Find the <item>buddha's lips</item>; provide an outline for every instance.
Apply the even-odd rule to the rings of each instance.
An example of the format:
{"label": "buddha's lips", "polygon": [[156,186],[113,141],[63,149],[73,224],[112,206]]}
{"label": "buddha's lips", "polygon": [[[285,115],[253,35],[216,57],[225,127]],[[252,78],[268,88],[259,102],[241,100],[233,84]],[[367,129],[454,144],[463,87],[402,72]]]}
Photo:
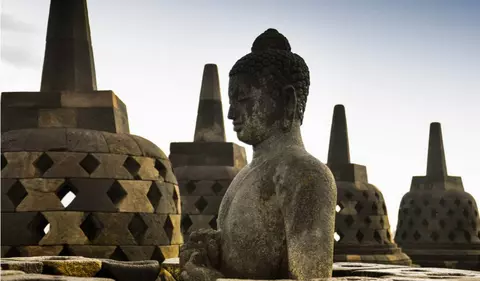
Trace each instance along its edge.
{"label": "buddha's lips", "polygon": [[242,129],[243,125],[242,123],[233,123],[234,129],[234,131],[238,132],[239,131]]}

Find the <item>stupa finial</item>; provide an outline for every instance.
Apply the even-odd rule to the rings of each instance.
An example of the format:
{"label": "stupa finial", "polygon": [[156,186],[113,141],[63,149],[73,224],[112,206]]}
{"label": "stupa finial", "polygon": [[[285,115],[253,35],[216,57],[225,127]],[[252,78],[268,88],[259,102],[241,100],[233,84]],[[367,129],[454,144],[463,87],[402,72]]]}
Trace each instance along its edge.
{"label": "stupa finial", "polygon": [[329,148],[328,157],[328,164],[350,164],[350,158],[349,145],[347,125],[346,118],[345,107],[339,104],[334,107],[334,111],[333,115],[331,131]]}
{"label": "stupa finial", "polygon": [[447,169],[442,135],[441,124],[437,122],[430,123],[429,145],[428,149],[427,172],[427,177],[432,179],[439,180],[444,180],[447,176]]}
{"label": "stupa finial", "polygon": [[87,4],[86,0],[51,0],[50,5],[44,62],[41,85],[41,92],[60,91],[91,92],[97,90],[93,52],[92,48],[88,15]]}
{"label": "stupa finial", "polygon": [[206,64],[204,68],[201,90],[194,137],[194,142],[224,142],[226,141],[221,97],[218,72],[217,64]]}

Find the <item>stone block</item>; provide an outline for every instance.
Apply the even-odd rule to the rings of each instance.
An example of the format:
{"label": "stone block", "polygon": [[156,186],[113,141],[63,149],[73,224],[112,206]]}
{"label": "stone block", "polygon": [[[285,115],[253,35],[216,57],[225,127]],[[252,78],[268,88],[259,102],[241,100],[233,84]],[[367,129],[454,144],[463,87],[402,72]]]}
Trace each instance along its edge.
{"label": "stone block", "polygon": [[25,272],[17,270],[3,270],[3,268],[0,272],[0,276],[9,276],[18,275],[22,275],[26,274]]}
{"label": "stone block", "polygon": [[42,176],[46,178],[60,178],[69,177],[76,178],[74,177],[80,178],[84,177],[89,178],[89,173],[85,169],[80,166],[80,162],[86,157],[87,153],[63,152],[46,152],[46,154],[53,162],[53,164]]}
{"label": "stone block", "polygon": [[124,167],[125,160],[127,159],[127,155],[108,154],[98,153],[91,153],[99,161],[99,165],[90,175],[91,178],[100,178],[123,179],[133,179],[133,177],[128,170]]}
{"label": "stone block", "polygon": [[87,258],[81,257],[43,257],[41,260],[44,266],[43,271],[44,274],[50,274],[67,276],[80,277],[94,277],[100,270],[102,266],[102,262],[98,259]]}
{"label": "stone block", "polygon": [[[139,235],[139,239],[137,241],[139,245],[169,245],[173,237],[174,231],[172,231],[172,222],[170,222],[170,218],[168,215],[156,214],[149,214],[143,213],[139,215],[144,224],[144,228],[141,235]],[[133,233],[139,231],[132,228],[129,229]]]}
{"label": "stone block", "polygon": [[103,245],[107,246],[114,245],[136,245],[137,243],[132,235],[129,230],[129,225],[131,221],[134,214],[132,213],[91,213],[96,216],[101,223],[102,227],[101,229],[91,229],[90,233],[91,232],[97,232],[92,234],[93,239],[90,240],[93,245]]}
{"label": "stone block", "polygon": [[38,127],[41,128],[77,128],[77,113],[76,109],[72,108],[48,108],[46,109],[40,109],[39,114]]}
{"label": "stone block", "polygon": [[153,181],[147,196],[155,210],[153,212],[160,214],[175,214],[179,213],[180,209],[179,202],[178,198],[180,198],[178,191],[178,187],[173,184],[161,181]]}
{"label": "stone block", "polygon": [[33,179],[23,179],[19,181],[20,183],[28,193],[25,199],[17,206],[16,211],[20,212],[37,211],[63,210],[64,208],[60,200],[62,200],[56,195],[57,190],[61,187],[64,182],[64,179],[50,179],[37,178]]}
{"label": "stone block", "polygon": [[92,258],[97,258],[106,259],[110,257],[113,253],[116,248],[116,246],[106,246],[84,245],[70,245],[68,246],[68,251],[72,253],[72,255],[78,256],[82,256]]}
{"label": "stone block", "polygon": [[43,229],[48,223],[40,214],[36,212],[2,213],[1,214],[1,233],[2,245],[14,246],[38,244],[44,235]]}
{"label": "stone block", "polygon": [[5,108],[57,108],[61,106],[60,101],[61,92],[4,92],[1,96],[2,109]]}
{"label": "stone block", "polygon": [[123,133],[128,134],[129,132],[129,126],[128,113],[119,109],[114,109],[114,116],[116,132],[119,133]]}
{"label": "stone block", "polygon": [[46,256],[57,256],[62,252],[63,248],[63,246],[56,245],[58,246],[17,246],[16,248],[22,257],[27,257]]}
{"label": "stone block", "polygon": [[31,131],[30,129],[22,129],[24,130],[19,130],[9,131],[8,133],[4,133],[4,131],[2,131],[1,138],[1,151],[4,152],[11,152],[26,151],[25,148],[26,147],[25,143]]}
{"label": "stone block", "polygon": [[134,139],[133,139],[127,134],[112,134],[105,132],[103,134],[109,148],[110,153],[115,154],[120,154],[136,156],[141,156],[142,152],[139,146]]}
{"label": "stone block", "polygon": [[191,180],[195,181],[208,179],[223,180],[231,181],[240,170],[239,168],[224,166],[183,166],[174,168],[174,172],[178,180],[187,181]]}
{"label": "stone block", "polygon": [[152,182],[148,181],[140,181],[118,180],[119,183],[127,193],[127,196],[117,204],[117,207],[120,212],[144,212],[151,213],[154,211],[153,207],[148,198],[147,195],[150,189]]}
{"label": "stone block", "polygon": [[34,108],[23,108],[4,107],[2,103],[1,116],[1,133],[13,130],[34,128],[38,128],[38,121],[39,113],[38,109]]}
{"label": "stone block", "polygon": [[155,167],[156,159],[152,158],[145,157],[141,157],[137,156],[138,157],[132,157],[140,166],[140,168],[137,173],[139,179],[146,180],[158,180],[160,176],[159,172]]}
{"label": "stone block", "polygon": [[222,196],[182,196],[181,199],[182,208],[182,212],[186,214],[196,214],[213,215],[218,214],[219,207],[222,200]]}
{"label": "stone block", "polygon": [[122,253],[124,253],[127,258],[126,261],[142,261],[149,260],[154,252],[155,248],[154,246],[145,246],[123,245],[118,247],[118,249],[121,249]]}
{"label": "stone block", "polygon": [[106,107],[105,108],[98,107],[94,108],[77,108],[77,128],[87,129],[94,130],[110,132],[115,133],[117,132],[114,115],[114,109]]}
{"label": "stone block", "polygon": [[108,146],[102,134],[96,131],[70,128],[66,130],[67,137],[66,135],[67,146],[69,151],[82,152],[110,153],[109,152]]}
{"label": "stone block", "polygon": [[192,142],[188,143],[171,143],[170,148],[170,160],[174,168],[184,166],[232,166],[240,168],[246,164],[244,148],[233,143],[225,142]]}
{"label": "stone block", "polygon": [[144,281],[155,281],[160,271],[160,264],[156,261],[130,261],[130,262],[110,260],[102,260],[102,269],[97,276],[102,277],[106,277],[111,278],[117,281],[129,281],[133,280]]}
{"label": "stone block", "polygon": [[24,151],[33,151],[37,152],[48,151],[67,151],[67,143],[65,135],[67,129],[61,128],[51,128],[47,130],[43,129],[30,129],[28,133],[25,137],[26,141],[24,145]]}
{"label": "stone block", "polygon": [[178,245],[168,245],[166,246],[155,246],[154,254],[151,258],[151,259],[156,260],[160,262],[162,262],[167,259],[176,258],[177,258],[179,254],[179,250],[180,246]]}
{"label": "stone block", "polygon": [[59,100],[61,101],[61,106],[69,108],[95,108],[99,107],[101,108],[105,107],[107,108],[112,107],[116,107],[117,103],[113,102],[119,98],[111,91],[96,91],[92,93],[73,92],[65,91],[66,92],[61,92],[61,96]]}
{"label": "stone block", "polygon": [[330,169],[334,175],[337,182],[341,181],[350,182],[359,182],[368,183],[368,178],[366,168],[365,166],[356,164],[341,164],[339,165],[329,165]]}
{"label": "stone block", "polygon": [[69,186],[67,188],[74,190],[76,197],[66,209],[73,211],[81,211],[104,212],[115,212],[117,208],[107,194],[114,182],[114,179],[70,179],[68,182]]}
{"label": "stone block", "polygon": [[26,273],[42,273],[43,269],[43,263],[39,261],[32,261],[28,260],[22,261],[21,259],[17,260],[7,259],[2,259],[1,262],[1,267],[2,271],[5,270],[15,270],[20,271]]}
{"label": "stone block", "polygon": [[15,179],[8,179],[2,178],[1,181],[1,208],[2,212],[14,212],[16,207],[12,201],[15,201],[16,198],[23,201],[24,197],[22,196],[27,196],[22,192],[16,193],[10,195],[14,197],[11,200],[9,194],[11,187],[18,181]]}
{"label": "stone block", "polygon": [[65,276],[54,275],[40,274],[25,274],[23,275],[2,276],[2,280],[5,281],[115,281],[114,279],[106,278],[79,277]]}
{"label": "stone block", "polygon": [[7,163],[2,172],[1,178],[32,178],[37,177],[41,175],[41,172],[32,164],[43,154],[40,152],[5,152],[2,154],[5,158]]}
{"label": "stone block", "polygon": [[217,228],[217,216],[215,215],[188,215],[186,214],[182,216],[181,227],[182,225],[182,231],[184,235],[184,239],[185,241],[187,236],[188,237],[191,232],[197,230],[206,228],[206,229],[210,228],[215,229]]}
{"label": "stone block", "polygon": [[81,228],[84,218],[84,212],[42,212],[43,216],[47,219],[50,224],[50,229],[48,233],[40,240],[39,245],[48,245],[71,244],[77,244],[81,245],[89,243],[89,239],[85,235]]}

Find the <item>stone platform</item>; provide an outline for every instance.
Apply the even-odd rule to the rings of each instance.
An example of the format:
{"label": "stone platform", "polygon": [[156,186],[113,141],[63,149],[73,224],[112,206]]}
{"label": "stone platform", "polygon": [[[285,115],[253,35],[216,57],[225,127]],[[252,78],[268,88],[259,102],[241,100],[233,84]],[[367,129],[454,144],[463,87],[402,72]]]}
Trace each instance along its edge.
{"label": "stone platform", "polygon": [[[150,260],[130,262],[69,256],[40,256],[38,257],[29,257],[7,258],[1,260],[1,280],[19,281],[28,280],[39,280],[44,281],[49,280],[82,281],[90,280],[95,281],[180,281],[179,277],[180,273],[178,258],[168,259],[161,264],[157,261]],[[349,281],[368,281],[379,280],[401,281],[452,280],[467,281],[480,280],[480,271],[474,271],[438,268],[425,268],[395,265],[364,263],[341,262],[333,264],[333,277],[326,279],[314,279],[312,280],[338,281],[342,280]],[[217,281],[238,281],[247,279],[225,279],[217,279]]]}

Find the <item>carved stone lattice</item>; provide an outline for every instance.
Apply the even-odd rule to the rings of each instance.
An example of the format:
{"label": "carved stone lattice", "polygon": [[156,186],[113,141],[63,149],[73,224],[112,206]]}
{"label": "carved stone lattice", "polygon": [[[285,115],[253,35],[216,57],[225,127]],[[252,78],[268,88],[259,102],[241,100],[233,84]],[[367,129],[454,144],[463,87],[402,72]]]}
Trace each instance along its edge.
{"label": "carved stone lattice", "polygon": [[2,175],[1,218],[2,256],[31,256],[76,255],[124,260],[148,260],[154,257],[162,260],[178,256],[179,245],[183,243],[180,227],[180,197],[177,183],[169,159],[156,145],[145,139],[129,134],[126,106],[112,91],[97,91],[86,0],[65,1],[51,0],[41,92],[7,92],[1,94],[1,126],[2,134],[1,153]]}
{"label": "carved stone lattice", "polygon": [[411,261],[393,241],[391,233],[385,201],[380,190],[368,182],[366,167],[351,163],[350,158],[345,108],[341,105],[336,105],[334,111],[328,158],[328,165],[334,175],[337,187],[337,200],[335,230],[334,258],[335,262],[371,262],[389,264],[411,265]]}
{"label": "carved stone lattice", "polygon": [[427,175],[423,177],[419,176],[413,177],[410,190],[401,200],[395,241],[399,244],[412,259],[414,263],[424,266],[470,269],[480,269],[480,220],[477,205],[473,197],[464,190],[461,177],[448,176],[440,123],[431,123],[430,128],[430,135],[428,152]]}

